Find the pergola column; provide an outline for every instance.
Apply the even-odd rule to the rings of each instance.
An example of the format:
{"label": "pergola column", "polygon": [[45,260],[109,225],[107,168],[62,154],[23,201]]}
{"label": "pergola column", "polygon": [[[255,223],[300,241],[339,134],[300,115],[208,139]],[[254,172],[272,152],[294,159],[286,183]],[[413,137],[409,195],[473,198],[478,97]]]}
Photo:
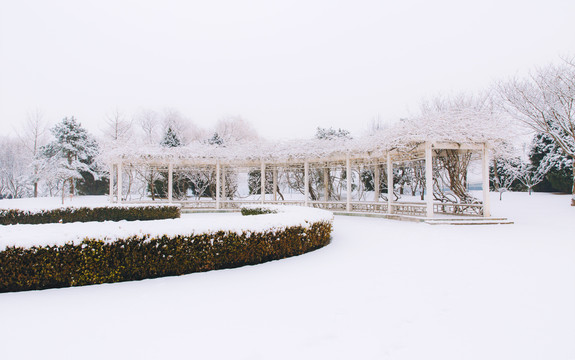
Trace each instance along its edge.
{"label": "pergola column", "polygon": [[304,203],[307,207],[309,203],[309,162],[305,159],[304,166],[304,193],[305,199]]}
{"label": "pergola column", "polygon": [[487,144],[483,144],[482,155],[482,178],[483,200],[483,213],[484,217],[491,217],[490,211],[490,207],[489,184],[489,159],[488,148]]}
{"label": "pergola column", "polygon": [[277,185],[278,175],[278,171],[277,167],[274,166],[273,170],[272,171],[272,179],[273,185],[272,183],[273,189],[273,200],[274,202],[277,201]]}
{"label": "pergola column", "polygon": [[122,179],[122,164],[120,161],[117,165],[117,202],[120,203],[122,202],[122,186],[123,188]]}
{"label": "pergola column", "polygon": [[377,202],[379,201],[380,191],[380,171],[379,164],[376,163],[374,167],[374,201]]}
{"label": "pergola column", "polygon": [[329,201],[329,168],[327,163],[326,166],[323,170],[323,174],[324,192],[324,201]]}
{"label": "pergola column", "polygon": [[265,181],[266,183],[265,174],[265,164],[262,160],[261,167],[261,203],[263,204],[265,201]]}
{"label": "pergola column", "polygon": [[425,199],[426,201],[426,213],[427,217],[431,218],[434,214],[433,203],[433,161],[432,144],[429,142],[425,142],[425,163],[426,171],[425,169],[426,189]]}
{"label": "pergola column", "polygon": [[110,203],[114,202],[114,164],[111,164],[109,168],[109,201]]}
{"label": "pergola column", "polygon": [[394,187],[393,176],[393,164],[391,154],[389,151],[387,154],[387,164],[386,162],[387,170],[387,189],[388,187],[387,194],[387,213],[389,214],[393,214],[393,197],[394,193],[393,192]]}
{"label": "pergola column", "polygon": [[220,163],[221,181],[221,199],[226,200],[227,200],[226,187],[226,172],[225,167],[223,167]]}
{"label": "pergola column", "polygon": [[352,189],[351,185],[351,161],[349,155],[348,155],[346,159],[346,180],[347,186],[346,207],[346,211],[349,212],[351,211],[351,193]]}
{"label": "pergola column", "polygon": [[168,202],[171,203],[172,203],[173,197],[173,164],[171,163],[169,164],[168,165]]}
{"label": "pergola column", "polygon": [[221,184],[220,177],[221,168],[219,159],[216,162],[216,209],[220,209]]}

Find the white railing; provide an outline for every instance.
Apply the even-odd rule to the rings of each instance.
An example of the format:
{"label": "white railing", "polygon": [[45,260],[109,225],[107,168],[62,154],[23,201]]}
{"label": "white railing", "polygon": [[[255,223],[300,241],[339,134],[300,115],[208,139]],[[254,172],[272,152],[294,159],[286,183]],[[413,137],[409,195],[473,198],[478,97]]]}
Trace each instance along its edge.
{"label": "white railing", "polygon": [[[434,213],[439,214],[456,215],[483,216],[483,203],[472,204],[452,203],[434,203]],[[391,214],[424,217],[426,216],[426,203],[422,202],[393,202],[391,205]],[[388,203],[385,201],[378,202],[372,201],[354,201],[350,203],[351,212],[368,213],[377,213],[388,214]],[[347,211],[347,203],[344,201],[308,201],[308,206],[331,211]],[[261,200],[250,200],[239,199],[235,200],[221,200],[218,208],[226,210],[234,210],[239,209],[244,205],[252,205],[262,204]],[[188,200],[184,201],[174,201],[180,203],[184,208],[193,209],[217,209],[217,202],[214,200]],[[265,204],[283,205],[306,206],[305,200],[266,200]],[[158,201],[164,203],[166,201]]]}
{"label": "white railing", "polygon": [[476,204],[452,203],[434,203],[434,212],[439,214],[460,215],[483,216],[484,212],[484,207],[482,203]]}

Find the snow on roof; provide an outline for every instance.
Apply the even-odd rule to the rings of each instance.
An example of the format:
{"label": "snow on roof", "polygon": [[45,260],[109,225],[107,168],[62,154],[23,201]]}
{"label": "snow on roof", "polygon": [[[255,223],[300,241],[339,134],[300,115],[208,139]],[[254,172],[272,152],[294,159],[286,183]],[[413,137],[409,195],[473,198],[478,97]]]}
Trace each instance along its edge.
{"label": "snow on roof", "polygon": [[225,162],[257,162],[262,161],[289,162],[307,159],[323,159],[341,157],[348,155],[373,156],[382,156],[393,149],[407,151],[426,141],[437,142],[453,142],[463,144],[496,143],[503,140],[504,121],[490,112],[473,110],[459,110],[432,114],[403,120],[392,126],[378,131],[370,135],[352,139],[333,139],[329,140],[311,139],[303,139],[273,142],[264,140],[213,145],[197,141],[185,146],[168,148],[157,145],[127,144],[106,150],[102,158],[108,163],[121,159],[125,162],[168,162],[191,161],[213,163],[217,160]]}

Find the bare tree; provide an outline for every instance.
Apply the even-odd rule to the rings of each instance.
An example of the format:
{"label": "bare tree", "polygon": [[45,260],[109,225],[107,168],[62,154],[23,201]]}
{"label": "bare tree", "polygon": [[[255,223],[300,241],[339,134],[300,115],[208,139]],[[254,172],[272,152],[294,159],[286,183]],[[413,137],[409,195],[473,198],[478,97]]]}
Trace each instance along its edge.
{"label": "bare tree", "polygon": [[132,127],[133,121],[128,121],[122,113],[121,113],[117,107],[112,113],[106,116],[106,123],[105,121],[106,128],[103,130],[105,137],[114,142],[122,141],[126,141],[131,137]]}
{"label": "bare tree", "polygon": [[[575,161],[575,65],[572,60],[565,60],[561,65],[549,65],[532,72],[527,79],[513,79],[498,84],[497,88],[502,100],[501,104],[504,109],[515,118],[538,132],[546,134],[570,157]],[[573,172],[574,185],[573,183],[571,205],[575,207],[575,166]]]}
{"label": "bare tree", "polygon": [[254,127],[246,120],[239,116],[231,116],[222,118],[218,121],[215,127],[215,131],[223,141],[224,143],[233,142],[239,142],[256,140],[260,137]]}
{"label": "bare tree", "polygon": [[181,141],[183,145],[187,145],[193,141],[197,141],[203,139],[205,133],[190,120],[182,115],[179,111],[172,109],[164,109],[162,117],[162,133],[165,134],[170,129],[174,132]]}
{"label": "bare tree", "polygon": [[37,109],[33,112],[29,113],[23,126],[17,133],[20,141],[25,148],[28,155],[28,163],[31,164],[31,181],[33,185],[33,196],[38,197],[38,187],[40,179],[40,174],[37,160],[41,147],[47,143],[47,137],[48,131],[47,124],[44,119],[42,113]]}
{"label": "bare tree", "polygon": [[159,132],[160,122],[158,114],[154,111],[150,110],[144,110],[136,116],[136,120],[139,126],[139,130],[140,130],[142,134],[143,140],[146,144],[157,144],[160,140],[160,136]]}
{"label": "bare tree", "polygon": [[27,159],[27,150],[22,143],[14,139],[8,138],[2,138],[0,142],[0,195],[12,198],[17,198],[25,196],[29,196],[29,171]]}
{"label": "bare tree", "polygon": [[[479,125],[477,129],[466,129],[467,131],[484,132],[480,125],[483,122],[487,123],[498,117],[494,109],[492,93],[485,92],[476,94],[468,94],[464,93],[449,97],[438,96],[429,101],[424,101],[421,105],[422,119],[437,119],[432,125],[439,129],[443,127],[449,131],[457,131],[456,126],[458,120],[468,117],[463,124],[467,127],[472,124]],[[472,155],[471,151],[453,150],[447,149],[436,153],[434,165],[434,197],[443,202],[471,203],[478,202],[467,189],[467,174]],[[450,193],[444,192],[445,186],[449,187]],[[437,123],[439,119],[443,124]],[[490,131],[494,131],[493,127]]]}

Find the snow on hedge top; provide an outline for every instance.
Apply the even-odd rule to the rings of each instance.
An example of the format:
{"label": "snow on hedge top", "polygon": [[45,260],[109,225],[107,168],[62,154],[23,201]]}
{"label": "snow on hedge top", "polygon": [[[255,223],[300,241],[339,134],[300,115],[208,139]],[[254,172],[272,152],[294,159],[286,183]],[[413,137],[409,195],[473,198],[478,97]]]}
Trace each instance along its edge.
{"label": "snow on hedge top", "polygon": [[333,139],[327,140],[313,139],[269,142],[265,141],[238,142],[219,145],[213,145],[197,141],[185,146],[167,148],[156,145],[145,145],[132,143],[106,150],[103,158],[109,162],[118,159],[135,162],[150,160],[171,161],[177,163],[178,160],[192,160],[211,162],[215,160],[234,161],[288,161],[332,157],[350,154],[361,154],[368,153],[375,157],[393,149],[406,149],[424,141],[467,143],[497,143],[502,141],[508,127],[506,120],[487,111],[465,109],[426,114],[416,118],[402,120],[393,126],[382,129],[370,135],[354,139]]}
{"label": "snow on hedge top", "polygon": [[315,222],[333,222],[333,214],[328,211],[306,207],[286,206],[273,206],[279,213],[250,216],[243,216],[239,213],[223,214],[183,214],[181,218],[149,221],[90,222],[80,223],[29,225],[3,225],[0,234],[0,251],[10,246],[28,248],[33,246],[62,245],[68,243],[79,244],[84,238],[97,239],[109,242],[134,236],[150,235],[152,237],[215,233],[220,231],[240,233],[246,232],[251,233],[283,230],[288,227],[301,226],[307,228]]}
{"label": "snow on hedge top", "polygon": [[6,199],[0,200],[0,210],[8,210],[12,209],[26,211],[33,213],[40,212],[44,210],[50,210],[68,208],[92,208],[111,207],[116,208],[139,207],[144,206],[148,207],[155,206],[164,206],[168,205],[173,206],[181,206],[178,204],[168,204],[164,203],[160,204],[110,204],[107,196],[81,196],[70,199],[67,198],[63,205],[61,202],[61,198],[57,197]]}

